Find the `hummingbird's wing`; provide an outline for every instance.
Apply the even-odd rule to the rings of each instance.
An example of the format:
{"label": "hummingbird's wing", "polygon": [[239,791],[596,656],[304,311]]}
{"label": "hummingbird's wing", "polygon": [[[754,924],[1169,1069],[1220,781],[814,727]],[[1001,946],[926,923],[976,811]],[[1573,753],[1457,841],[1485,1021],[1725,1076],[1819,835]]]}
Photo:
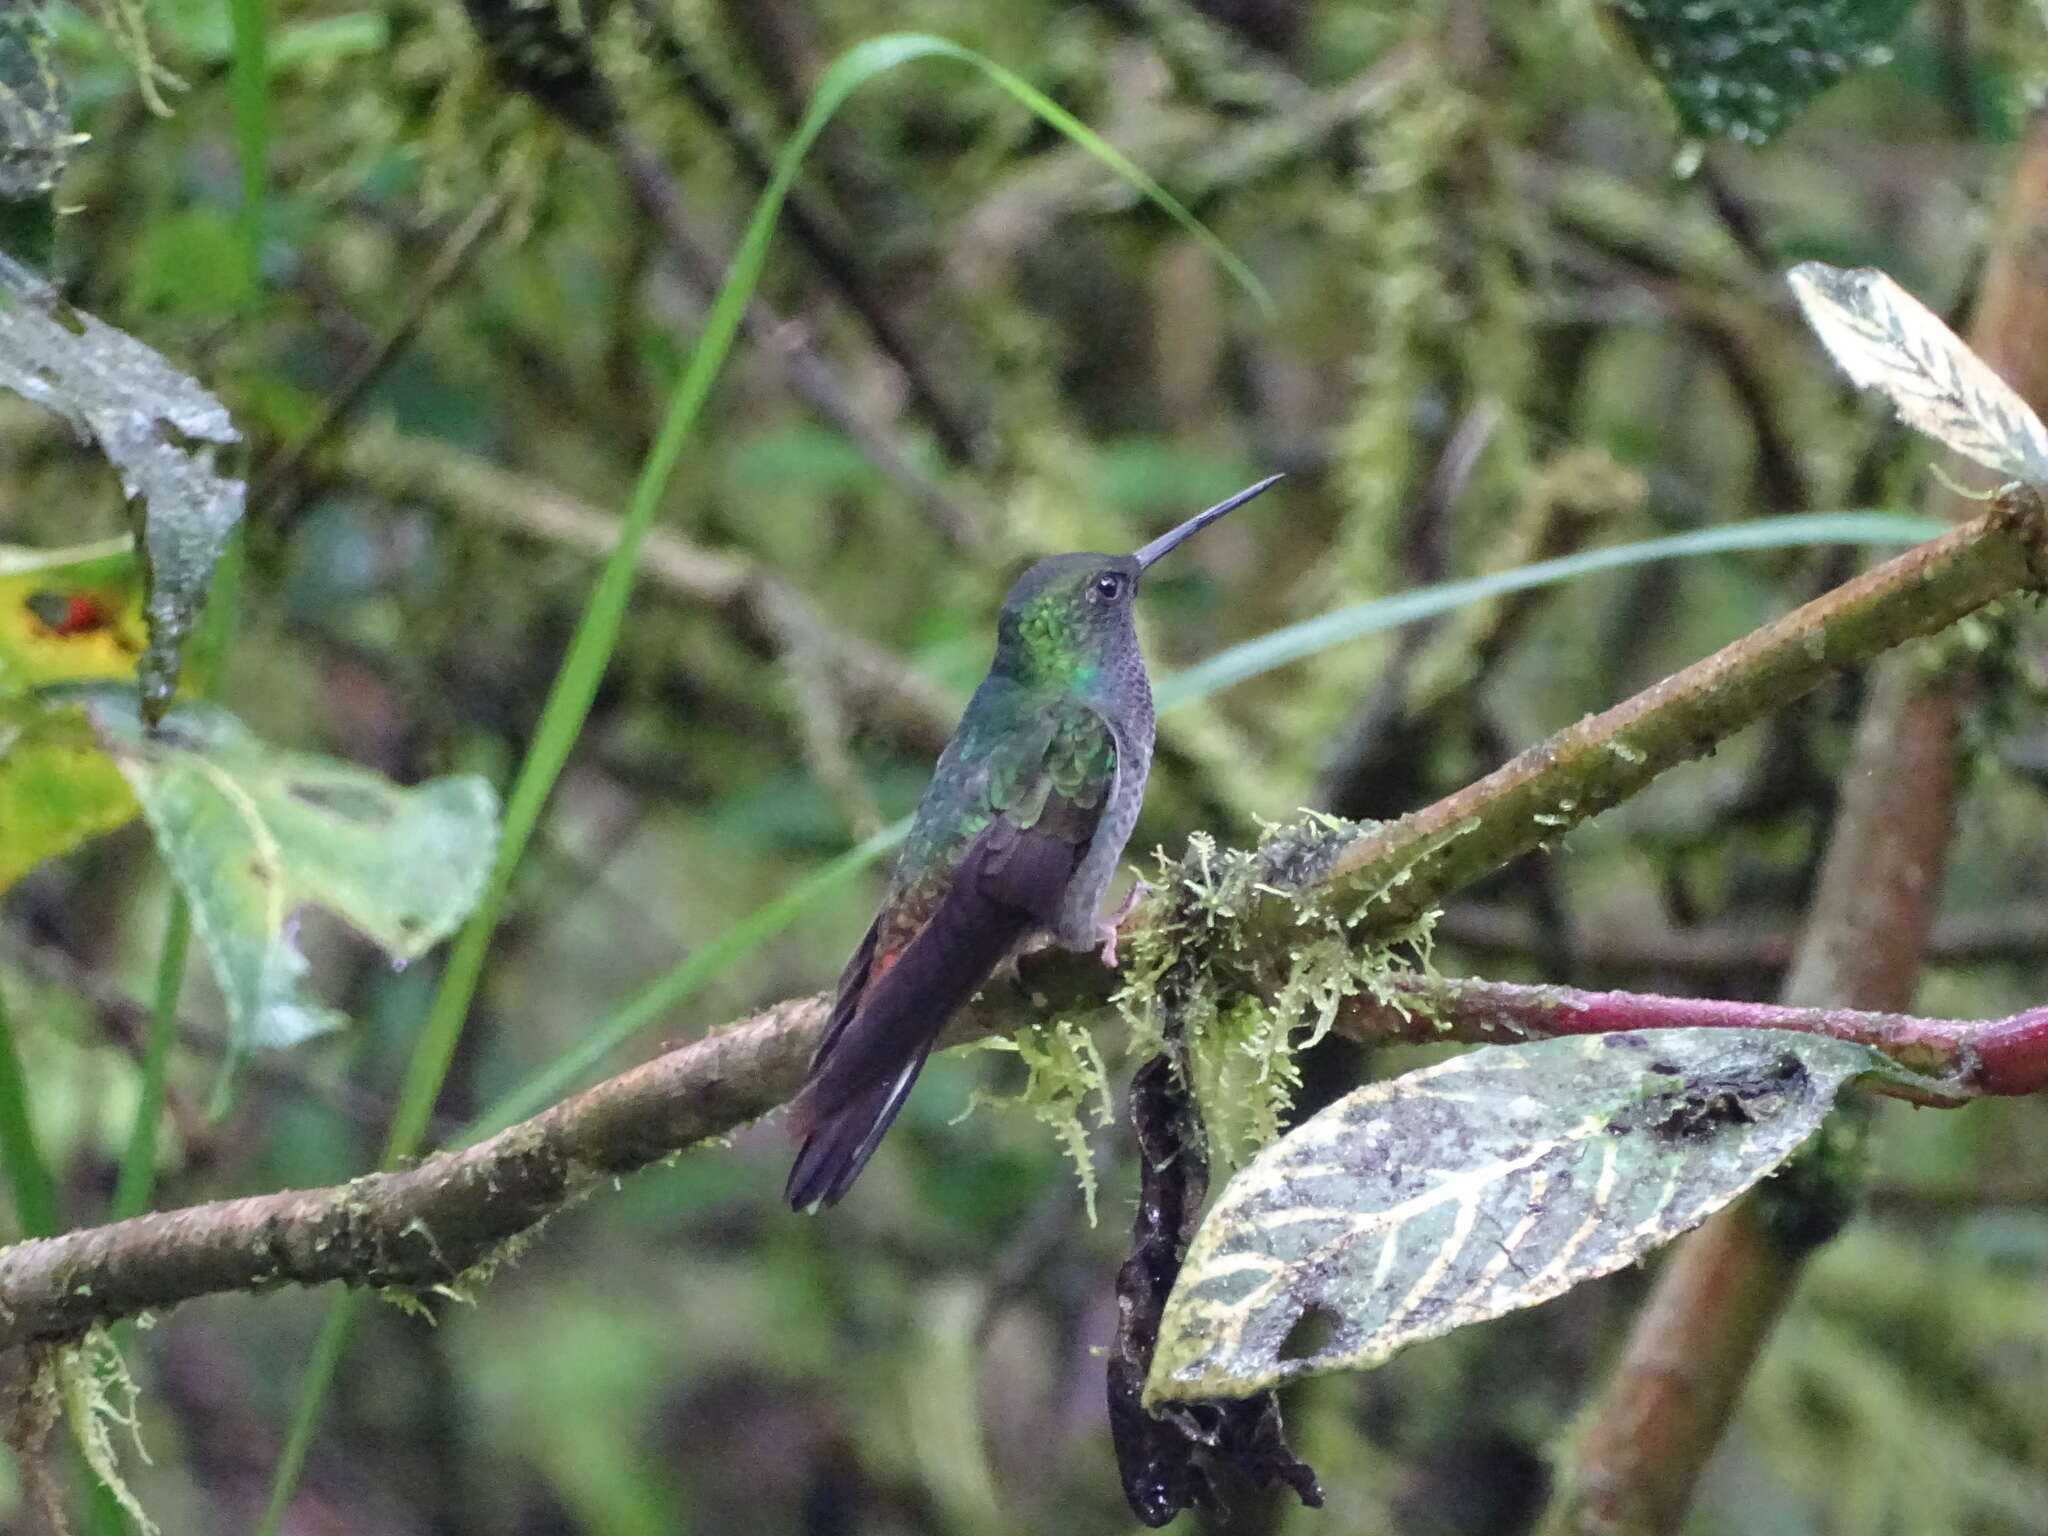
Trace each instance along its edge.
{"label": "hummingbird's wing", "polygon": [[797,1209],[837,1201],[861,1171],[900,1107],[946,1021],[978,989],[994,966],[1031,930],[1057,924],[1066,890],[1093,839],[1115,768],[1115,741],[1094,712],[1063,702],[1043,711],[1040,727],[1016,734],[961,786],[966,804],[940,806],[969,839],[956,860],[899,881],[847,967],[794,1117],[804,1137],[787,1185],[788,1200]]}

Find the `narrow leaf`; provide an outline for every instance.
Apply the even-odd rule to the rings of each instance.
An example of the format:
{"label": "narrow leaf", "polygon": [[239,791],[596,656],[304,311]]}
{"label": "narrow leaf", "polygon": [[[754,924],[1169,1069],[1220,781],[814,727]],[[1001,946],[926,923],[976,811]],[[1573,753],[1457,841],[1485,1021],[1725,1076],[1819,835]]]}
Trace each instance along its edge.
{"label": "narrow leaf", "polygon": [[1314,617],[1221,650],[1155,687],[1156,705],[1161,712],[1347,642],[1511,592],[1567,581],[1600,571],[1719,552],[1833,544],[1875,545],[1917,542],[1947,532],[1948,524],[1929,518],[1870,512],[1842,512],[1788,515],[1699,529],[1673,536],[1599,548],[1471,578],[1416,588]]}
{"label": "narrow leaf", "polygon": [[214,470],[215,450],[240,441],[224,407],[210,394],[144,344],[65,304],[52,286],[27,268],[0,255],[0,383],[53,410],[95,441],[115,466],[140,525],[140,544],[149,578],[148,617],[152,637],[140,663],[143,705],[153,718],[168,702],[176,685],[180,647],[196,619],[228,535],[243,514],[244,486]]}
{"label": "narrow leaf", "polygon": [[[1198,1232],[1162,1322],[1147,1401],[1242,1396],[1300,1375],[1372,1366],[1408,1344],[1537,1303],[1632,1262],[1704,1219],[1774,1169],[1818,1127],[1844,1085],[1863,1073],[1899,1070],[1869,1046],[1784,1031],[1682,1029],[1560,1039],[1480,1050],[1350,1094],[1269,1147],[1232,1180]],[[1290,1352],[1290,1336],[1305,1317],[1324,1328],[1326,1343]]]}
{"label": "narrow leaf", "polygon": [[1816,261],[1794,267],[1787,278],[1809,322],[1843,372],[1856,384],[1886,395],[1906,423],[1956,452],[2003,475],[2034,483],[2048,482],[2048,429],[2023,399],[1936,316],[1883,272],[1873,269],[1838,269]]}
{"label": "narrow leaf", "polygon": [[212,705],[186,704],[170,710],[154,733],[143,727],[132,694],[105,687],[66,691],[59,696],[82,705],[97,735],[135,794],[169,868],[192,908],[195,926],[227,1002],[231,1037],[236,1047],[288,1045],[340,1022],[337,1014],[304,995],[300,983],[307,964],[294,942],[298,914],[307,906],[326,908],[401,962],[416,957],[455,929],[482,889],[496,835],[496,800],[487,782],[475,776],[443,777],[406,790],[352,764],[276,749],[255,738],[229,713]]}

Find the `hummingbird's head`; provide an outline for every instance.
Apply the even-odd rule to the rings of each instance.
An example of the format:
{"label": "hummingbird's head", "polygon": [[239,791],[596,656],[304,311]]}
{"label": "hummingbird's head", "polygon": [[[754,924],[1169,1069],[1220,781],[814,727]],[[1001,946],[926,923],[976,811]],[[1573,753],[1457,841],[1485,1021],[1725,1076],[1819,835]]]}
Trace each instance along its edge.
{"label": "hummingbird's head", "polygon": [[1282,477],[1275,475],[1209,508],[1126,556],[1084,552],[1054,556],[1030,566],[1011,588],[999,616],[995,669],[1030,685],[1086,688],[1119,656],[1137,654],[1131,606],[1141,578],[1150,565],[1194,533],[1263,492]]}
{"label": "hummingbird's head", "polygon": [[1087,686],[1119,648],[1136,645],[1131,606],[1142,570],[1135,557],[1083,552],[1049,557],[1028,568],[1011,588],[999,616],[996,667],[1025,683],[1063,687]]}

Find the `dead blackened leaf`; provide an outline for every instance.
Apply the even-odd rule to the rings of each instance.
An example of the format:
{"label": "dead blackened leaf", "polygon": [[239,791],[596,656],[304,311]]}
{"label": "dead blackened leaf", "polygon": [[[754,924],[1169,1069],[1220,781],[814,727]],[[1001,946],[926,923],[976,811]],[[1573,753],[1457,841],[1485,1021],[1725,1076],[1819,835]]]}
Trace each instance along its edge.
{"label": "dead blackened leaf", "polygon": [[1219,1402],[1176,1403],[1155,1413],[1142,1401],[1161,1319],[1207,1190],[1207,1169],[1194,1106],[1167,1055],[1150,1058],[1135,1074],[1130,1094],[1131,1117],[1138,1141],[1141,1185],[1132,1252],[1117,1277],[1118,1329],[1107,1372],[1109,1418],[1120,1475],[1132,1511],[1149,1527],[1165,1526],[1186,1508],[1219,1506],[1206,1463],[1229,1468],[1253,1486],[1288,1486],[1309,1507],[1320,1507],[1323,1498],[1313,1470],[1287,1446],[1277,1403],[1268,1392]]}

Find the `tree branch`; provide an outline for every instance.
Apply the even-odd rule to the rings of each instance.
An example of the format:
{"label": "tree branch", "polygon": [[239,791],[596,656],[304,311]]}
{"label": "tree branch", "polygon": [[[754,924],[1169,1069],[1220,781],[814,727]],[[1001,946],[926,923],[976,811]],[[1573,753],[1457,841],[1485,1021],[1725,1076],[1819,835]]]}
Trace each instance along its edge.
{"label": "tree branch", "polygon": [[[1325,880],[1342,894],[1376,899],[1367,920],[1371,933],[1393,933],[1493,867],[1561,836],[1568,828],[1623,801],[1672,765],[1711,753],[1718,741],[1811,689],[1830,673],[1859,664],[1912,637],[1928,634],[2010,591],[2041,589],[2048,562],[2041,540],[2042,503],[2033,491],[2015,486],[1979,519],[1871,570],[1616,706],[1557,733],[1461,791],[1367,833],[1338,853]],[[1261,926],[1276,930],[1288,924],[1286,901],[1269,897]]]}
{"label": "tree branch", "polygon": [[[799,589],[741,554],[708,549],[672,532],[656,530],[643,543],[639,567],[643,579],[674,595],[709,605],[729,617],[763,653],[781,656],[797,635],[805,636],[858,715],[885,728],[909,749],[935,757],[958,715],[959,703],[882,647],[838,629]],[[540,480],[507,471],[431,439],[379,430],[357,434],[344,446],[334,469],[339,476],[388,500],[418,500],[471,522],[603,558],[620,536],[617,519]]]}
{"label": "tree branch", "polygon": [[1485,1044],[1646,1029],[1698,1028],[1775,1029],[1822,1035],[1872,1046],[1914,1072],[1941,1082],[1944,1092],[1933,1099],[1904,1084],[1872,1084],[1874,1091],[1943,1106],[1974,1096],[2025,1096],[2048,1088],[2048,1004],[1993,1021],[1963,1021],[1833,1007],[1692,998],[1443,977],[1416,973],[1391,978],[1399,1008],[1360,996],[1339,1019],[1346,1032],[1370,1039]]}
{"label": "tree branch", "polygon": [[[415,1288],[453,1282],[593,1186],[760,1116],[796,1089],[826,1007],[822,996],[794,999],[600,1084],[477,1145],[340,1186],[204,1204],[0,1249],[0,1346],[71,1336],[90,1326],[218,1292],[330,1281]],[[1623,798],[1670,764],[1710,751],[1718,738],[1811,687],[1828,671],[1935,628],[2009,591],[2042,587],[2044,512],[2032,493],[2013,492],[1971,525],[1914,549],[1602,715],[1580,722],[1448,800],[1337,846],[1321,874],[1259,902],[1240,933],[1212,932],[1205,958],[1251,992],[1270,990],[1291,929],[1301,903],[1350,908],[1360,936],[1395,930],[1461,884]],[[1980,1092],[2023,1092],[2038,1084],[2047,1026],[2031,1015],[1976,1027],[1838,1016],[1828,1025],[1863,1030]],[[956,1021],[953,1039],[1016,1028],[1054,1006],[1103,1004],[1110,978],[1091,958],[1054,953],[1026,960],[1020,986],[992,988]],[[1476,996],[1491,1000],[1472,1030],[1546,1029],[1614,1014],[1618,1004],[1542,988],[1452,992],[1438,999],[1447,1011]],[[1386,1032],[1393,1025],[1358,1014],[1350,1027]],[[1135,925],[1163,920],[1157,900],[1140,909]],[[1756,1005],[1726,1004],[1734,1016],[1753,1023]]]}
{"label": "tree branch", "polygon": [[[0,1347],[71,1336],[86,1328],[209,1294],[331,1281],[411,1289],[460,1285],[466,1272],[502,1257],[506,1246],[597,1185],[744,1124],[788,1098],[800,1082],[829,1000],[817,995],[789,1000],[586,1090],[471,1147],[330,1188],[217,1201],[0,1249]],[[1406,1010],[1361,1000],[1339,1017],[1338,1028],[1362,1040],[1489,1043],[1655,1027],[1791,1028],[1870,1044],[1952,1089],[1955,1097],[1921,1101],[1954,1104],[1974,1094],[2029,1094],[2048,1086],[2048,1006],[1984,1022],[1567,989],[1408,974],[1393,979]],[[1029,1005],[1013,993],[984,1001],[952,1032],[955,1039],[1013,1028],[1030,1017]]]}

